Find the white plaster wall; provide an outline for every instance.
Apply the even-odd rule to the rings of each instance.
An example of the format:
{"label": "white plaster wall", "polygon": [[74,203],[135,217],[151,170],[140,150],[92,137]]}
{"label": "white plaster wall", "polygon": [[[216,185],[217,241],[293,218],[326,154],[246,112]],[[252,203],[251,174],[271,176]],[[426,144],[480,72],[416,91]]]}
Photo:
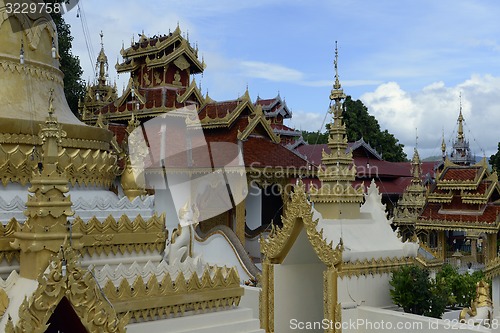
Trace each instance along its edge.
{"label": "white plaster wall", "polygon": [[[432,318],[411,314],[364,306],[357,307],[357,314],[356,324],[351,327],[347,327],[342,330],[343,333],[356,332],[360,333],[369,332],[409,332],[422,333],[453,332],[459,331],[464,333],[477,332],[491,333],[496,331],[479,326],[465,325],[460,325],[455,321],[445,320]],[[345,326],[348,326],[348,322],[343,321]]]}
{"label": "white plaster wall", "polygon": [[189,177],[185,175],[179,174],[172,175],[168,177],[168,183],[163,175],[152,174],[147,176],[148,187],[155,189],[155,208],[158,213],[166,212],[166,225],[169,231],[171,231],[178,226],[179,223],[177,214],[179,209],[183,207],[186,201],[190,199],[191,193]]}
{"label": "white plaster wall", "polygon": [[238,256],[236,251],[230,242],[223,236],[219,234],[214,234],[204,242],[194,241],[194,250],[196,254],[202,254],[204,261],[211,265],[215,264],[219,266],[236,267],[238,271],[241,282],[250,280],[250,275],[244,267],[239,256]]}
{"label": "white plaster wall", "polygon": [[261,290],[261,288],[245,286],[243,286],[244,290],[244,294],[240,301],[239,306],[241,308],[248,308],[252,309],[253,313],[253,318],[259,319],[259,297]]}
{"label": "white plaster wall", "polygon": [[249,186],[249,193],[246,198],[245,202],[246,212],[246,223],[249,228],[253,230],[259,227],[262,223],[261,219],[262,215],[262,190],[252,183]]}
{"label": "white plaster wall", "polygon": [[385,307],[394,305],[389,294],[390,287],[389,283],[390,277],[389,273],[383,274],[369,275],[356,277],[356,276],[340,278],[338,280],[338,299],[340,303],[345,304],[343,303],[349,304],[354,303],[358,305],[365,305],[379,307]]}
{"label": "white plaster wall", "polygon": [[[274,301],[275,307],[275,332],[285,333],[298,331],[291,328],[290,321],[295,319],[299,322],[320,322],[324,319],[323,298],[323,273],[325,269],[325,265],[317,263],[318,264],[276,265],[274,273],[275,277],[275,297]],[[323,332],[323,330],[309,330],[306,332]]]}
{"label": "white plaster wall", "polygon": [[492,280],[492,299],[494,311],[494,317],[498,317],[500,314],[500,276],[495,276]]}
{"label": "white plaster wall", "polygon": [[145,265],[149,261],[157,265],[162,259],[162,255],[156,250],[153,251],[147,251],[145,254],[144,252],[131,254],[126,251],[123,255],[119,252],[116,254],[111,253],[107,255],[103,252],[99,255],[95,252],[91,257],[87,252],[81,259],[81,266],[86,268],[91,265],[97,268],[100,268],[108,264],[112,268],[116,268],[120,264],[126,265],[130,265],[135,262],[141,265]]}
{"label": "white plaster wall", "polygon": [[155,190],[155,209],[159,214],[166,213],[166,227],[169,231],[169,237],[170,237],[172,230],[177,227],[179,223],[177,214],[171,198],[170,192],[166,190]]}

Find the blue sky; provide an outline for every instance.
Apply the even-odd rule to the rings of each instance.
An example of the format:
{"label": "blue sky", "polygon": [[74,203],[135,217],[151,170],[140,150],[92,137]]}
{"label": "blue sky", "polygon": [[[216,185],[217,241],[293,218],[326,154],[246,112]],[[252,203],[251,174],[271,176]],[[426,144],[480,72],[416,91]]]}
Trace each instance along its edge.
{"label": "blue sky", "polygon": [[[406,146],[405,151],[411,156],[418,128],[418,146],[422,156],[439,155],[443,129],[448,146],[456,131],[460,92],[466,124],[466,137],[470,139],[472,150],[479,155],[495,153],[500,137],[498,127],[500,116],[500,3],[496,1],[358,0],[331,1],[277,0],[236,1],[232,0],[120,0],[80,0],[87,22],[95,57],[99,50],[99,32],[103,30],[105,48],[110,64],[110,79],[117,79],[119,91],[128,78],[124,75],[117,76],[114,68],[122,43],[126,46],[144,30],[147,35],[162,34],[174,29],[179,22],[182,31],[188,33],[191,42],[196,43],[207,64],[205,73],[195,78],[214,100],[234,99],[243,93],[247,86],[253,100],[259,95],[264,98],[275,97],[279,92],[293,112],[293,118],[289,125],[306,130],[320,130],[329,102],[328,96],[333,82],[333,61],[335,40],[339,42],[339,69],[341,82],[347,94],[362,100],[384,129],[392,133]],[[74,10],[64,16],[72,26],[74,53],[80,56],[86,81],[93,76],[94,59],[91,64],[85,42],[81,21]]]}

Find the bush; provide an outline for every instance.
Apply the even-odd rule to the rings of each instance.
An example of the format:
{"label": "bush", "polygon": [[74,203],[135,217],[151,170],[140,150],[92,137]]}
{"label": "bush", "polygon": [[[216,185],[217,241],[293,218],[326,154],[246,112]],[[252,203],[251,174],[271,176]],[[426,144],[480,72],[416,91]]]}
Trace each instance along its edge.
{"label": "bush", "polygon": [[450,296],[449,294],[447,305],[451,307],[465,307],[470,306],[472,300],[474,300],[476,295],[476,285],[480,280],[484,279],[484,273],[480,271],[475,272],[471,275],[467,273],[462,275],[458,273],[457,269],[449,264],[445,264],[435,277],[439,280],[442,279],[450,289]]}
{"label": "bush", "polygon": [[429,279],[429,271],[413,264],[407,266],[403,266],[393,273],[390,284],[394,288],[390,291],[393,302],[402,307],[405,312],[420,315],[424,315],[439,318],[444,312],[450,292],[448,285],[444,279],[433,280]]}

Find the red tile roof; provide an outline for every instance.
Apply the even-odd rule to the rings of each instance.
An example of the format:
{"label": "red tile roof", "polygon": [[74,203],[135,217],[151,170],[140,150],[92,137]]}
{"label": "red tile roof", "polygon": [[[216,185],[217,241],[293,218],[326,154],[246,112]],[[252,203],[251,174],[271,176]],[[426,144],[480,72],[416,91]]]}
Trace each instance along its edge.
{"label": "red tile roof", "polygon": [[198,113],[201,120],[206,117],[215,118],[221,118],[225,117],[228,113],[232,113],[238,106],[242,101],[232,100],[234,101],[229,101],[217,102],[209,103],[202,107]]}
{"label": "red tile roof", "polygon": [[474,181],[478,172],[481,169],[478,167],[469,167],[467,168],[463,167],[455,168],[449,167],[451,168],[446,168],[440,178],[442,180],[453,180],[470,181]]}
{"label": "red tile roof", "polygon": [[272,142],[267,138],[250,137],[248,140],[243,143],[245,164],[253,166],[257,168],[262,167],[282,167],[303,168],[302,173],[308,168],[308,162],[287,148],[278,143],[276,144]]}
{"label": "red tile roof", "polygon": [[276,98],[268,99],[261,99],[259,98],[256,102],[257,105],[266,106],[270,105],[276,101]]}
{"label": "red tile roof", "polygon": [[453,214],[441,212],[441,214],[439,211],[441,207],[440,204],[432,203],[428,203],[425,207],[418,220],[442,220],[450,222],[478,222],[495,223],[498,215],[500,211],[500,207],[490,204],[487,205],[483,213],[474,215],[466,214]]}
{"label": "red tile roof", "polygon": [[[186,139],[189,129],[178,128],[170,124],[168,128],[165,147],[166,167],[177,168],[191,167],[196,168],[207,168],[229,166],[238,166],[238,129],[241,133],[249,123],[245,116],[236,120],[230,128],[212,129],[205,129],[194,137],[191,136],[191,150]],[[279,168],[287,168],[298,173],[305,173],[308,169],[308,162],[289,149],[278,143],[273,143],[268,137],[258,132],[255,134],[251,134],[248,139],[242,142],[244,165],[248,168],[262,168],[266,167]],[[146,168],[156,168],[160,166],[161,134],[160,135],[161,121],[144,122],[144,131],[149,135],[147,139],[150,153]]]}
{"label": "red tile roof", "polygon": [[272,123],[271,126],[273,129],[287,131],[291,131],[295,132],[299,135],[300,135],[300,131],[296,130],[285,125],[281,124]]}

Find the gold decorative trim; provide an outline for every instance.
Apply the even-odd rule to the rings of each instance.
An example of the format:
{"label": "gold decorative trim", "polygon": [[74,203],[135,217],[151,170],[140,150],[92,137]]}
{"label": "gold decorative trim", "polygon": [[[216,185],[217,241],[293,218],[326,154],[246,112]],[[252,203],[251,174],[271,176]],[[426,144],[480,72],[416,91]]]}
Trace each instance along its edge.
{"label": "gold decorative trim", "polygon": [[[273,228],[267,239],[260,238],[261,251],[264,255],[262,274],[262,285],[260,311],[261,327],[269,333],[274,333],[274,265],[282,263],[303,228],[304,228],[310,243],[319,259],[326,265],[327,269],[324,273],[324,304],[325,318],[334,321],[340,321],[341,309],[337,301],[337,270],[342,263],[342,255],[343,247],[342,240],[334,249],[332,241],[328,245],[323,236],[323,230],[318,232],[316,227],[319,220],[313,221],[312,207],[308,201],[303,182],[299,181],[295,187],[290,200],[286,206],[282,218],[283,228]],[[341,331],[330,331],[336,333]]]}
{"label": "gold decorative trim", "polygon": [[271,264],[267,258],[265,258],[262,264],[262,275],[263,276],[259,277],[259,281],[262,281],[262,288],[259,295],[259,314],[261,326],[267,333],[274,333],[274,264]]}
{"label": "gold decorative trim", "polygon": [[[145,220],[139,215],[133,221],[124,215],[117,221],[111,216],[102,222],[94,217],[87,222],[83,221],[80,217],[76,217],[72,226],[73,231],[78,230],[79,235],[82,235],[78,242],[84,246],[79,251],[81,255],[89,254],[90,256],[104,254],[108,255],[112,253],[115,254],[135,253],[153,251],[164,252],[167,235],[165,228],[165,214],[159,216],[155,214],[150,219]],[[5,225],[0,225],[0,262],[5,259],[9,265],[15,259],[19,261],[20,254],[19,250],[14,250],[10,244],[14,239],[14,233],[21,230],[22,224],[13,218]]]}
{"label": "gold decorative trim", "polygon": [[275,143],[280,143],[280,138],[274,131],[270,125],[270,120],[266,119],[262,111],[262,108],[259,104],[255,109],[255,114],[253,117],[251,116],[248,117],[248,124],[246,128],[245,128],[243,132],[239,132],[237,136],[238,140],[246,140],[259,123],[264,127],[266,132],[271,139]]}
{"label": "gold decorative trim", "polygon": [[[324,314],[324,319],[326,319],[330,322],[336,323],[337,322],[341,322],[342,313],[341,304],[337,302],[338,298],[337,284],[338,280],[337,279],[338,273],[335,267],[330,267],[325,271],[323,273],[323,286],[324,284],[323,292]],[[340,333],[342,328],[338,328],[334,325],[330,325],[325,331],[325,333]]]}
{"label": "gold decorative trim", "polygon": [[63,76],[62,72],[52,67],[42,63],[36,62],[37,63],[28,61],[23,65],[19,64],[19,60],[15,61],[11,60],[4,56],[0,56],[0,68],[2,68],[4,72],[10,72],[15,74],[19,74],[23,73],[31,76],[31,77],[45,81],[53,81],[60,85],[63,85]]}
{"label": "gold decorative trim", "polygon": [[205,99],[196,84],[196,80],[194,79],[193,79],[188,87],[185,92],[181,95],[177,96],[177,102],[183,104],[181,103],[185,103],[188,99],[190,97],[194,95],[199,105],[203,105],[205,103]]}
{"label": "gold decorative trim", "polygon": [[414,258],[402,258],[392,257],[394,258],[376,259],[372,259],[370,260],[366,259],[361,261],[357,260],[354,262],[346,262],[342,263],[339,273],[340,278],[355,276],[358,277],[362,275],[379,275],[392,272],[398,267],[408,265],[414,263]]}
{"label": "gold decorative trim", "polygon": [[140,275],[131,285],[123,278],[117,287],[109,280],[102,290],[113,304],[114,309],[122,315],[130,312],[132,320],[139,321],[155,320],[159,317],[182,316],[186,311],[203,312],[238,305],[244,292],[240,284],[240,280],[236,268],[216,267],[207,267],[200,278],[195,272],[188,279],[180,272],[174,281],[168,273],[159,282],[154,274],[146,283]]}
{"label": "gold decorative trim", "polygon": [[498,276],[500,276],[500,257],[496,257],[488,262],[484,271],[486,279],[492,279]]}
{"label": "gold decorative trim", "polygon": [[341,262],[343,247],[342,240],[334,249],[333,242],[327,243],[323,237],[323,230],[318,232],[316,228],[319,219],[313,221],[312,217],[313,215],[311,205],[307,200],[307,196],[305,192],[305,187],[302,181],[300,181],[294,188],[294,192],[292,193],[291,200],[286,209],[282,218],[283,227],[272,230],[267,239],[261,238],[260,242],[261,246],[261,252],[273,263],[281,263],[288,253],[303,227],[305,227],[308,238],[315,252],[319,258],[327,267],[331,267],[335,266]]}
{"label": "gold decorative trim", "polygon": [[416,223],[416,229],[440,230],[444,231],[449,230],[465,231],[469,229],[475,229],[480,230],[486,233],[494,233],[498,232],[500,224],[499,222],[492,223],[485,221],[478,221],[474,222],[468,221],[452,221],[436,219],[430,219],[426,220],[418,219]]}
{"label": "gold decorative trim", "polygon": [[80,251],[83,256],[87,252],[91,257],[95,254],[99,255],[104,252],[107,255],[121,253],[121,254],[154,251],[162,252],[165,248],[165,243],[167,235],[165,231],[165,213],[159,216],[155,214],[150,219],[144,220],[139,214],[134,220],[130,220],[125,214],[117,221],[111,215],[102,222],[94,217],[85,223],[80,217],[76,217],[73,223],[73,229],[79,229],[83,236],[81,240],[83,247]]}
{"label": "gold decorative trim", "polygon": [[[91,141],[68,139],[62,139],[63,148],[59,150],[58,163],[58,169],[61,173],[65,172],[67,177],[72,185],[78,183],[82,185],[97,185],[110,186],[116,177],[117,172],[116,155],[104,150],[95,150],[88,148],[74,148],[64,147],[64,144],[84,146],[88,146]],[[25,142],[25,144],[12,144],[8,143],[0,144],[0,171],[2,184],[5,186],[9,183],[17,182],[24,186],[29,182],[32,176],[32,171],[36,164],[34,147],[38,150],[41,143],[40,139],[36,140],[28,135],[8,136],[0,136],[0,140],[4,139],[9,141],[18,138]],[[103,145],[97,141],[92,144],[98,147]]]}
{"label": "gold decorative trim", "polygon": [[218,117],[212,118],[209,116],[203,116],[203,110],[200,110],[200,114],[199,112],[200,119],[195,119],[194,122],[190,123],[189,118],[187,124],[193,126],[198,126],[200,125],[204,128],[212,128],[229,127],[239,116],[243,110],[247,107],[249,108],[251,113],[254,113],[254,107],[252,103],[248,100],[242,99],[244,100],[238,100],[238,104],[236,108],[231,112],[227,112],[224,117]]}
{"label": "gold decorative trim", "polygon": [[63,297],[67,298],[86,329],[90,332],[103,332],[124,333],[129,318],[126,314],[119,320],[114,308],[107,301],[90,273],[82,270],[77,263],[76,255],[72,249],[67,246],[56,255],[52,257],[48,272],[38,277],[38,287],[34,293],[29,299],[25,298],[19,309],[19,321],[14,324],[10,317],[6,326],[6,333],[19,333],[23,332],[42,333],[46,331],[48,321]]}

